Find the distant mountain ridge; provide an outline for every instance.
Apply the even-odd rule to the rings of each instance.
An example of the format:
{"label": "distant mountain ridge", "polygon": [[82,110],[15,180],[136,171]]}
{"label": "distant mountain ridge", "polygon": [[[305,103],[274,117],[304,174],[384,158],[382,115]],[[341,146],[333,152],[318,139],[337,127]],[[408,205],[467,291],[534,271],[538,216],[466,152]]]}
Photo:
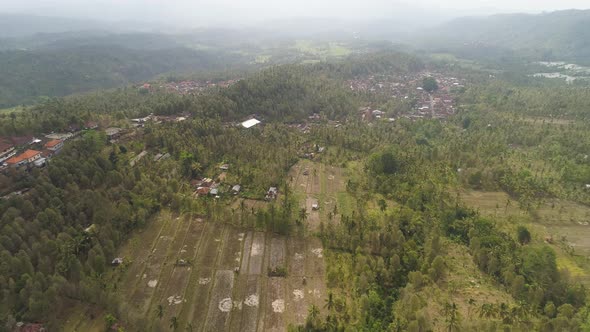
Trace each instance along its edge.
{"label": "distant mountain ridge", "polygon": [[430,49],[449,50],[469,47],[474,48],[488,48],[492,47],[517,52],[523,55],[546,60],[566,60],[586,63],[590,62],[590,10],[567,10],[538,14],[504,14],[485,17],[467,17],[455,19],[423,33],[420,39],[419,45]]}

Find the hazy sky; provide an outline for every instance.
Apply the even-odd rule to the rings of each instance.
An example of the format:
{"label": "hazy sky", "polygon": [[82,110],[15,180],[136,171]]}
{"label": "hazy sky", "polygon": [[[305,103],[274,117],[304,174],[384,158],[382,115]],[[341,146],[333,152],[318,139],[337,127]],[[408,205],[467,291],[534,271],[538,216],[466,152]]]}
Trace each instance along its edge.
{"label": "hazy sky", "polygon": [[439,13],[443,16],[455,16],[504,12],[536,12],[575,8],[580,9],[590,9],[590,0],[425,0],[0,0],[0,12],[23,12],[41,15],[77,17],[118,20],[161,21],[183,25],[197,25],[222,24],[226,22],[253,22],[276,18],[299,17],[381,18],[392,17],[406,13],[418,13],[423,10],[433,14]]}

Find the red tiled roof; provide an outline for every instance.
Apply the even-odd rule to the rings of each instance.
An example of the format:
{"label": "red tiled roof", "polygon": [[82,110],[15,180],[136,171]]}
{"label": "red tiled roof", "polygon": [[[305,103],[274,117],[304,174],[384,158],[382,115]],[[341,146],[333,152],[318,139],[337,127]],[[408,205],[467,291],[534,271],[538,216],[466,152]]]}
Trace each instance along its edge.
{"label": "red tiled roof", "polygon": [[59,140],[55,139],[56,140],[52,140],[46,143],[45,146],[47,148],[51,148],[56,146],[62,142],[63,141]]}
{"label": "red tiled roof", "polygon": [[200,195],[207,195],[209,193],[210,189],[209,187],[201,187],[197,189],[197,193]]}
{"label": "red tiled roof", "polygon": [[41,152],[34,150],[26,150],[25,152],[17,156],[13,157],[6,161],[6,163],[11,164],[17,164],[38,154],[41,154]]}

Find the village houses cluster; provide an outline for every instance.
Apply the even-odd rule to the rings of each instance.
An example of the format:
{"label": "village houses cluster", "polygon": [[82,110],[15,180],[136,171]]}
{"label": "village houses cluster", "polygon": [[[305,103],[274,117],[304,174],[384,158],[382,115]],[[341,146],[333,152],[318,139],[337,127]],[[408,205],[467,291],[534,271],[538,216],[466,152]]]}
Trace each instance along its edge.
{"label": "village houses cluster", "polygon": [[[200,93],[206,90],[206,89],[218,87],[221,88],[226,88],[234,84],[241,79],[229,79],[231,80],[219,81],[202,81],[188,80],[177,82],[169,82],[159,85],[157,89],[162,89],[168,92],[173,93],[182,94],[180,95]],[[146,83],[140,86],[140,90],[151,92],[154,90],[154,84]]]}
{"label": "village houses cluster", "polygon": [[[428,118],[439,119],[443,119],[456,113],[456,101],[454,96],[454,92],[465,87],[465,80],[458,78],[445,75],[441,73],[424,71],[413,75],[372,75],[347,81],[351,90],[371,94],[377,94],[388,98],[406,101],[412,104],[411,111],[400,116],[411,119]],[[364,121],[380,120],[395,121],[395,117],[383,110],[375,109],[369,106],[359,109],[360,116]],[[430,92],[425,91],[422,86],[424,78],[430,77],[435,79],[438,86],[437,90]]]}

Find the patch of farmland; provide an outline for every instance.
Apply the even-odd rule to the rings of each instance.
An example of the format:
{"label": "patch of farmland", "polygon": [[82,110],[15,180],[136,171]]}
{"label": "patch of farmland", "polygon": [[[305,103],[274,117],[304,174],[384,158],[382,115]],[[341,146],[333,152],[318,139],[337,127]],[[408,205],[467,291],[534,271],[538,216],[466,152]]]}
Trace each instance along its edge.
{"label": "patch of farmland", "polygon": [[230,228],[227,233],[225,241],[225,248],[222,254],[220,263],[220,267],[224,269],[232,270],[232,271],[240,268],[241,258],[245,237],[245,233],[244,232],[234,228]]}
{"label": "patch of farmland", "polygon": [[168,306],[164,316],[164,321],[168,321],[173,317],[178,317],[178,316],[188,301],[185,297],[185,291],[189,281],[194,265],[195,257],[196,257],[203,232],[204,225],[202,221],[194,220],[190,225],[184,242],[176,257],[173,257],[175,265],[169,279],[168,286],[164,292],[162,297],[158,303],[164,306]]}
{"label": "patch of farmland", "polygon": [[241,317],[241,328],[231,331],[255,332],[257,330],[260,307],[262,289],[261,288],[259,276],[247,276],[246,279],[245,291],[243,294],[243,301]]}
{"label": "patch of farmland", "polygon": [[[155,304],[163,298],[167,298],[166,291],[172,280],[171,276],[175,268],[175,264],[179,253],[183,246],[188,233],[188,230],[192,222],[191,220],[186,221],[182,219],[178,219],[179,224],[177,235],[172,241],[166,254],[165,259],[160,268],[159,275],[155,280],[159,280],[158,281],[155,287],[148,287],[153,289],[153,293],[150,297],[148,307],[153,311]],[[179,297],[172,302],[176,305],[181,304],[177,301],[183,301],[182,294],[174,294],[173,297]]]}
{"label": "patch of farmland", "polygon": [[[135,285],[140,283],[140,281],[145,280],[143,273],[146,263],[159,242],[161,236],[170,236],[174,229],[169,218],[165,218],[161,216],[151,222],[146,230],[139,232],[121,249],[120,254],[124,259],[130,262],[127,269],[121,279],[121,284],[124,285],[123,292],[126,297],[131,296],[135,290]],[[140,288],[144,285],[138,285]]]}
{"label": "patch of farmland", "polygon": [[286,253],[286,237],[273,236],[271,240],[270,261],[269,265],[269,269],[274,270],[281,268],[286,268],[286,263],[285,265],[286,259],[285,255]]}
{"label": "patch of farmland", "polygon": [[275,332],[282,331],[286,331],[285,315],[286,303],[286,278],[268,278],[267,283],[266,300],[264,304],[264,308],[261,314],[258,331],[270,331]]}
{"label": "patch of farmland", "polygon": [[[127,317],[144,317],[146,330],[165,330],[174,316],[178,322],[178,330],[207,331],[286,331],[288,324],[303,324],[311,303],[321,304],[325,295],[324,275],[317,275],[324,272],[321,242],[315,238],[287,237],[269,233],[242,230],[228,225],[202,221],[197,218],[189,219],[172,217],[163,212],[160,224],[145,239],[145,248],[141,250],[138,244],[136,258],[144,251],[148,252],[139,272],[134,272],[138,277],[129,277],[122,268],[123,280],[128,280],[133,287],[137,281],[137,289],[129,292],[130,296],[122,296],[124,308],[128,310]],[[163,307],[163,315],[160,319],[155,314],[159,305]],[[268,275],[269,268],[274,268],[277,273],[273,278]],[[133,326],[126,326],[130,331],[134,331]],[[121,285],[120,289],[127,289],[126,285]],[[284,277],[282,269],[287,270]]]}
{"label": "patch of farmland", "polygon": [[220,253],[222,246],[221,240],[223,235],[224,227],[220,227],[215,225],[210,225],[211,231],[206,234],[206,241],[203,242],[203,246],[195,262],[195,268],[192,273],[197,277],[197,282],[196,289],[191,289],[193,297],[191,303],[192,305],[188,311],[192,311],[187,319],[194,327],[198,332],[202,327],[207,315],[209,293],[213,283],[218,254]]}
{"label": "patch of farmland", "polygon": [[146,261],[145,266],[135,290],[131,297],[131,303],[139,313],[145,313],[149,306],[151,298],[154,293],[156,288],[161,281],[160,276],[162,268],[166,261],[169,247],[173,244],[176,233],[184,224],[180,220],[175,218],[170,221],[172,228],[168,232],[160,234],[158,242]]}
{"label": "patch of farmland", "polygon": [[255,232],[254,235],[250,252],[248,274],[254,275],[261,274],[262,272],[263,263],[265,246],[265,234],[261,232]]}
{"label": "patch of farmland", "polygon": [[204,329],[206,331],[225,331],[229,329],[229,322],[230,314],[234,308],[234,301],[232,298],[232,292],[234,281],[234,271],[228,270],[218,270],[215,275],[214,285],[211,291],[211,297],[209,303],[209,307]]}

